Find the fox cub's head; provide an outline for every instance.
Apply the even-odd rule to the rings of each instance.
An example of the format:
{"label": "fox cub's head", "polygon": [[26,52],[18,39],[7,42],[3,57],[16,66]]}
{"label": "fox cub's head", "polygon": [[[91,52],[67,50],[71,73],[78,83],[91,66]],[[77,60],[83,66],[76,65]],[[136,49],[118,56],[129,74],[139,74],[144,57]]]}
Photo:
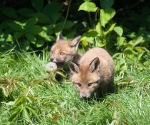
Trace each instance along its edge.
{"label": "fox cub's head", "polygon": [[75,57],[74,56],[77,52],[78,47],[80,40],[81,36],[79,36],[75,38],[71,41],[67,41],[63,39],[61,32],[58,35],[56,42],[51,48],[50,56],[50,60],[51,62],[60,63],[66,63],[64,62],[73,61],[71,60]]}
{"label": "fox cub's head", "polygon": [[85,64],[79,64],[81,65],[76,64],[73,62],[69,61],[69,67],[71,71],[72,75],[72,81],[75,86],[80,93],[80,97],[83,98],[87,98],[91,97],[91,96],[99,86],[101,80],[100,69],[100,62],[99,58],[95,58],[90,64],[86,64],[86,61]]}

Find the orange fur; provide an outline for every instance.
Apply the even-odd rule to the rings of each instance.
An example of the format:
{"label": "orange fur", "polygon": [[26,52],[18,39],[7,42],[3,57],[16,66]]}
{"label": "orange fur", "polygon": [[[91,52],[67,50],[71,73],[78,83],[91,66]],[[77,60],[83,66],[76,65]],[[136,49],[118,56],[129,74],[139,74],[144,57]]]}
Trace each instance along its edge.
{"label": "orange fur", "polygon": [[112,92],[113,91],[114,77],[114,64],[113,60],[106,50],[105,50],[101,48],[93,48],[86,52],[81,58],[79,62],[79,64],[77,64],[74,62],[70,61],[69,63],[69,67],[71,71],[72,75],[72,81],[77,89],[80,93],[80,97],[83,98],[88,98],[92,96],[95,91],[98,94],[96,95],[100,95],[101,91],[104,94],[108,92]]}
{"label": "orange fur", "polygon": [[60,32],[57,38],[56,42],[51,48],[50,56],[50,60],[51,62],[55,62],[57,64],[58,68],[62,68],[64,64],[65,64],[69,61],[73,61],[77,63],[78,63],[79,59],[80,59],[81,55],[77,53],[78,45],[80,41],[81,36],[79,36],[70,41],[64,40],[61,33]]}

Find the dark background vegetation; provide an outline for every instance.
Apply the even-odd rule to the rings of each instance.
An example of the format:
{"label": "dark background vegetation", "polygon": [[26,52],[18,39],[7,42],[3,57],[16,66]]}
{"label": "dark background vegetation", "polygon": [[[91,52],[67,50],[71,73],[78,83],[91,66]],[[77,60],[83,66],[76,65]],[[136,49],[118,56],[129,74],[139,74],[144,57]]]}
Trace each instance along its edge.
{"label": "dark background vegetation", "polygon": [[[23,1],[15,0],[1,0],[0,3],[0,32],[1,36],[0,37],[0,41],[1,51],[13,48],[14,47],[17,49],[23,49],[27,51],[36,50],[41,50],[49,46],[49,47],[55,42],[56,34],[61,31],[63,32],[63,35],[70,39],[77,35],[82,35],[86,32],[91,28],[95,29],[94,28],[96,14],[92,12],[93,13],[88,13],[84,11],[78,11],[79,7],[84,1],[78,0],[67,1],[63,0],[38,0],[40,1],[32,0],[21,0]],[[149,0],[126,0],[122,1],[116,0],[113,3],[112,8],[115,9],[116,13],[112,20],[117,23],[116,25],[124,29],[123,34],[128,43],[132,39],[136,38],[140,35],[144,34],[145,39],[149,42],[150,20],[150,7],[149,9],[150,4]],[[117,48],[116,44],[118,40],[114,39],[117,40],[108,44],[114,44],[107,48],[116,52]],[[36,18],[36,21],[32,20],[28,28],[24,28],[26,22],[32,18]],[[98,0],[93,1],[100,10],[101,8],[100,1]],[[54,1],[55,3],[51,9],[45,8],[48,5],[52,4]],[[94,40],[91,46],[83,45],[86,49],[90,47],[94,47]],[[150,45],[143,45],[148,49],[150,49]],[[27,31],[30,34],[26,34]],[[38,27],[33,27],[36,25]],[[128,36],[132,34],[132,36]],[[16,21],[16,23],[13,22]]]}

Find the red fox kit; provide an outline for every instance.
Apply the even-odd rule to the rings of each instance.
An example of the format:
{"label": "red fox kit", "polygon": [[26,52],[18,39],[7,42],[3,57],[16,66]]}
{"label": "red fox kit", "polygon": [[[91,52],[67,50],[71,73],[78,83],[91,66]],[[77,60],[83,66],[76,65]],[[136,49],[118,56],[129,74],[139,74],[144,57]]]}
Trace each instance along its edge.
{"label": "red fox kit", "polygon": [[75,38],[71,41],[67,41],[63,39],[61,32],[58,35],[56,42],[51,48],[50,56],[50,60],[51,62],[55,62],[57,66],[57,68],[62,68],[64,64],[68,62],[68,61],[72,61],[76,63],[78,63],[78,61],[80,58],[80,54],[77,53],[78,46],[80,41],[81,36],[79,36]]}
{"label": "red fox kit", "polygon": [[88,50],[81,58],[78,65],[77,63],[71,61],[69,62],[69,66],[72,76],[72,81],[75,86],[79,92],[81,98],[89,98],[95,93],[97,94],[95,95],[99,97],[103,96],[100,94],[105,94],[111,92],[113,92],[114,88],[114,64],[113,60],[106,50],[105,50],[101,48],[95,48]]}

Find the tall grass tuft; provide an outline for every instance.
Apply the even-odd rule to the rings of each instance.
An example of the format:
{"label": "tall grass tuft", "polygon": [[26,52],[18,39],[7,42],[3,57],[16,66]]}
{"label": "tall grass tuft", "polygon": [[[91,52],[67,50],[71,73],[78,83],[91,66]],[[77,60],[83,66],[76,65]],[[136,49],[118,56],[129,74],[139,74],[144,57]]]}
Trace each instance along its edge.
{"label": "tall grass tuft", "polygon": [[115,74],[115,83],[119,92],[107,96],[103,99],[98,101],[94,99],[87,101],[80,99],[78,93],[70,81],[65,81],[60,82],[56,81],[55,76],[55,72],[47,73],[45,67],[48,62],[49,53],[44,51],[43,53],[39,54],[23,52],[17,52],[12,50],[5,53],[0,53],[0,120],[0,124],[5,125],[11,124],[14,125],[25,125],[29,124],[34,125],[73,125],[139,125],[144,124],[146,125],[150,123],[150,118],[149,120],[150,112],[150,90],[150,74],[149,76],[150,69],[149,65],[150,61],[148,60],[143,63],[131,61],[126,65],[126,73],[122,76],[118,74]]}

